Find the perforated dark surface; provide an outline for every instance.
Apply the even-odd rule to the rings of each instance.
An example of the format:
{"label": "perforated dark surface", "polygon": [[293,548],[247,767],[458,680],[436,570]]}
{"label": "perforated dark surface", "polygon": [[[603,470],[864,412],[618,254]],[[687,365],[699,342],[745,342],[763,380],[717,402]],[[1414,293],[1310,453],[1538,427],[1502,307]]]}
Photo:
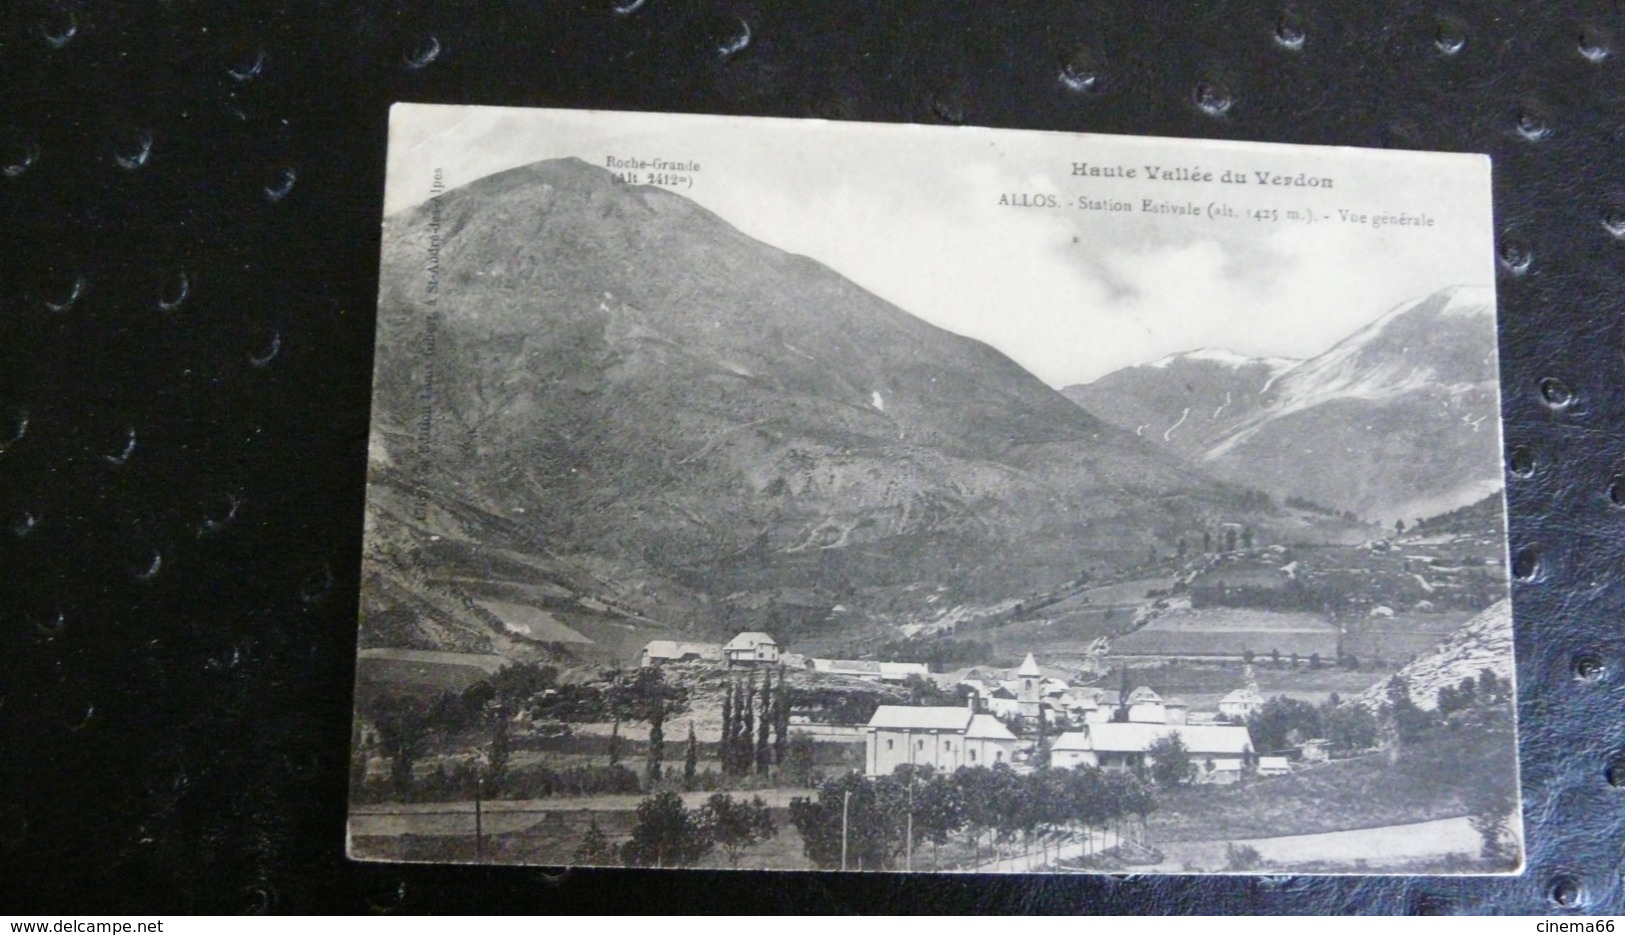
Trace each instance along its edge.
{"label": "perforated dark surface", "polygon": [[[1625,602],[1625,484],[1620,483],[1625,274],[1625,24],[1616,6],[1270,3],[927,3],[597,2],[201,4],[187,0],[86,4],[15,0],[0,16],[0,912],[958,911],[1151,912],[1619,912],[1625,833],[1624,746],[1621,604]],[[1495,158],[1512,544],[1527,580],[1515,584],[1528,873],[1517,879],[1153,878],[1002,879],[510,870],[349,865],[341,852],[386,108],[397,100],[802,116],[1483,152]]]}

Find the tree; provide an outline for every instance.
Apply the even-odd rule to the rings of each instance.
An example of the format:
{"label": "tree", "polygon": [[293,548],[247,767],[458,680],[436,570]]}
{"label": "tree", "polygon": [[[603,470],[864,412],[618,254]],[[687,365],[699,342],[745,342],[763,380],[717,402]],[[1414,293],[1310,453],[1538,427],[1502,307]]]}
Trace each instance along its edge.
{"label": "tree", "polygon": [[1508,834],[1514,800],[1509,790],[1514,778],[1495,776],[1478,783],[1468,797],[1467,805],[1470,810],[1469,823],[1482,839],[1481,854],[1483,858],[1502,864],[1512,863],[1517,856]]}
{"label": "tree", "polygon": [[608,758],[610,767],[618,765],[620,761],[622,743],[619,730],[619,719],[613,721],[608,747]]}
{"label": "tree", "polygon": [[1228,528],[1225,533],[1225,537],[1226,551],[1231,552],[1235,551],[1237,543],[1237,531],[1233,528]]}
{"label": "tree", "polygon": [[924,782],[917,783],[913,791],[914,832],[917,840],[929,841],[932,846],[932,870],[937,869],[940,846],[949,842],[950,836],[960,830],[965,820],[965,804],[960,784],[951,776],[935,773],[926,777]]}
{"label": "tree", "polygon": [[1263,859],[1257,849],[1249,845],[1239,845],[1232,843],[1226,843],[1226,861],[1225,870],[1236,872],[1248,872],[1255,871],[1263,867]]}
{"label": "tree", "polygon": [[380,695],[373,698],[367,706],[383,752],[390,762],[390,779],[397,795],[405,796],[411,788],[415,761],[426,751],[431,723],[431,713],[428,707],[413,698],[390,695]]}
{"label": "tree", "polygon": [[774,712],[774,740],[773,760],[776,765],[784,765],[787,757],[789,738],[789,728],[791,704],[786,674],[781,663],[777,697]]}
{"label": "tree", "polygon": [[578,866],[612,866],[616,856],[616,849],[598,825],[595,814],[591,819],[589,827],[572,855],[572,864]]}
{"label": "tree", "polygon": [[489,762],[488,771],[493,787],[500,788],[506,778],[508,765],[511,757],[510,719],[506,699],[499,696],[491,707],[490,716],[492,723],[492,738],[488,756]]}
{"label": "tree", "polygon": [[1402,519],[1396,519],[1394,528],[1396,537],[1403,535],[1406,528]]}
{"label": "tree", "polygon": [[665,713],[661,704],[657,703],[655,707],[650,713],[650,729],[647,754],[647,778],[650,783],[658,783],[662,777],[663,747],[664,738],[663,727]]}
{"label": "tree", "polygon": [[1252,549],[1254,544],[1254,534],[1251,527],[1244,529],[1241,536],[1242,544],[1244,549]]}
{"label": "tree", "polygon": [[815,864],[825,869],[841,867],[842,850],[843,804],[845,808],[847,868],[852,869],[883,870],[895,868],[897,856],[903,852],[907,814],[906,789],[892,777],[886,776],[869,779],[855,772],[821,784],[816,799],[797,797],[790,802],[791,822],[803,838],[805,855]]}
{"label": "tree", "polygon": [[1203,532],[1203,553],[1209,553],[1212,551],[1213,544],[1211,531],[1205,530]]}
{"label": "tree", "polygon": [[736,775],[748,775],[752,770],[752,765],[755,761],[756,739],[756,729],[755,712],[757,684],[754,671],[746,683],[742,707],[735,710],[740,714],[741,726],[737,755]]}
{"label": "tree", "polygon": [[1278,649],[1272,648],[1270,653],[1273,667],[1279,668],[1281,660],[1281,655]]}
{"label": "tree", "polygon": [[1051,764],[1050,743],[1046,710],[1044,703],[1040,702],[1038,708],[1037,738],[1034,750],[1034,766],[1038,768],[1046,768]]}
{"label": "tree", "polygon": [[727,793],[718,793],[711,796],[702,810],[704,822],[712,839],[724,852],[732,868],[737,869],[742,852],[758,843],[776,837],[778,830],[767,805],[760,796],[754,796],[750,802],[736,801]]}
{"label": "tree", "polygon": [[1408,682],[1402,677],[1396,674],[1387,682],[1386,691],[1389,702],[1389,708],[1398,740],[1402,744],[1411,744],[1421,738],[1433,724],[1433,718],[1425,711],[1415,704],[1411,698]]}
{"label": "tree", "polygon": [[1118,705],[1113,714],[1112,721],[1120,723],[1127,723],[1129,718],[1129,710],[1128,697],[1130,693],[1129,680],[1129,671],[1127,665],[1124,665],[1121,670],[1119,697]]}
{"label": "tree", "polygon": [[733,692],[732,685],[724,688],[722,710],[722,725],[718,753],[723,774],[728,775],[732,773],[734,729]]}
{"label": "tree", "polygon": [[506,703],[510,709],[523,709],[537,696],[556,686],[558,673],[555,668],[534,663],[504,665],[490,680],[495,697]]}
{"label": "tree", "polygon": [[1177,557],[1183,559],[1187,556],[1188,548],[1187,542],[1184,537],[1180,537],[1177,541]]}
{"label": "tree", "polygon": [[697,739],[692,719],[689,725],[684,761],[683,776],[683,785],[685,790],[691,791],[695,788],[697,779],[698,749]]}
{"label": "tree", "polygon": [[773,698],[771,669],[764,674],[754,760],[756,773],[760,776],[767,776],[771,763],[771,732],[773,720]]}
{"label": "tree", "polygon": [[1244,648],[1243,653],[1244,663],[1249,666],[1254,664],[1256,656],[1255,652],[1249,648]]}
{"label": "tree", "polygon": [[1309,668],[1313,671],[1319,671],[1322,667],[1322,661],[1318,652],[1310,653],[1309,662]]}
{"label": "tree", "polygon": [[1381,726],[1375,714],[1367,707],[1356,704],[1340,706],[1327,703],[1322,712],[1325,734],[1334,748],[1345,750],[1366,750],[1378,745]]}
{"label": "tree", "polygon": [[1320,710],[1310,703],[1301,699],[1278,695],[1267,700],[1264,705],[1247,719],[1248,730],[1256,750],[1265,753],[1277,753],[1304,739],[1321,736],[1323,729]]}
{"label": "tree", "polygon": [[810,785],[814,764],[814,741],[808,734],[796,733],[788,739],[784,762],[790,782],[799,786]]}
{"label": "tree", "polygon": [[630,680],[616,682],[610,690],[607,702],[612,717],[621,720],[649,722],[657,717],[662,718],[683,714],[688,710],[688,692],[681,687],[666,682],[660,669],[656,667],[641,668]]}
{"label": "tree", "polygon": [[1174,731],[1153,742],[1146,750],[1147,755],[1152,761],[1151,772],[1153,780],[1159,785],[1172,787],[1188,782],[1192,778],[1194,763],[1189,750],[1178,731]]}
{"label": "tree", "polygon": [[1299,658],[1298,653],[1294,651],[1290,655],[1290,665],[1291,669],[1296,670],[1299,666]]}
{"label": "tree", "polygon": [[701,816],[687,809],[676,792],[665,791],[644,799],[637,808],[636,823],[631,837],[622,848],[622,860],[628,866],[651,867],[680,867],[694,864],[713,848],[714,843]]}

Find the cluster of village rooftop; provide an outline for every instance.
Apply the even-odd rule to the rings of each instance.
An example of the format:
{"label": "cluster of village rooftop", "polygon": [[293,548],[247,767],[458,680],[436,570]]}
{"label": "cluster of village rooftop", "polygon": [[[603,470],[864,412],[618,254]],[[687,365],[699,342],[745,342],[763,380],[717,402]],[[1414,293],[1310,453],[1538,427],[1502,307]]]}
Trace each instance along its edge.
{"label": "cluster of village rooftop", "polygon": [[739,634],[725,644],[655,640],[648,643],[642,651],[639,665],[646,667],[675,662],[725,662],[730,666],[753,666],[770,665],[875,681],[902,683],[915,676],[926,678],[930,676],[929,666],[921,663],[813,658],[799,653],[782,652],[775,640],[765,632],[747,631]]}
{"label": "cluster of village rooftop", "polygon": [[[1006,764],[1018,770],[1032,767],[1032,741],[1024,742],[1006,725],[1017,724],[1034,731],[1041,722],[1074,725],[1049,741],[1050,766],[1057,768],[1088,766],[1109,770],[1145,770],[1154,765],[1149,751],[1160,741],[1177,733],[1196,767],[1196,782],[1236,783],[1250,762],[1261,776],[1288,772],[1286,756],[1256,756],[1245,720],[1265,704],[1248,668],[1245,685],[1222,697],[1215,712],[1195,712],[1180,698],[1163,699],[1149,686],[1136,687],[1124,699],[1119,691],[1090,686],[1072,686],[1064,679],[1045,675],[1030,652],[1010,678],[974,668],[957,683],[965,690],[966,706],[880,705],[865,729],[867,775],[887,775],[904,764],[950,771],[965,766]],[[819,659],[782,651],[767,633],[745,631],[723,645],[659,640],[650,642],[643,651],[641,665],[691,661],[724,662],[731,666],[777,665],[875,681],[905,682],[911,676],[930,677],[925,664]],[[1304,751],[1308,759],[1320,751]]]}

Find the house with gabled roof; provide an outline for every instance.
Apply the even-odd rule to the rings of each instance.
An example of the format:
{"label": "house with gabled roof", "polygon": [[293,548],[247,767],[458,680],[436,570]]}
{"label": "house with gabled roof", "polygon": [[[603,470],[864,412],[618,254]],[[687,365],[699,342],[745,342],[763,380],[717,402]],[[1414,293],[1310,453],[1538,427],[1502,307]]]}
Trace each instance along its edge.
{"label": "house with gabled roof", "polygon": [[1063,733],[1051,744],[1051,765],[1057,767],[1093,766],[1104,770],[1133,771],[1150,768],[1156,762],[1149,751],[1157,742],[1177,734],[1190,754],[1197,782],[1231,783],[1239,780],[1243,770],[1254,753],[1249,732],[1244,725],[1140,723],[1108,723],[1087,724],[1082,730]]}
{"label": "house with gabled roof", "polygon": [[721,644],[667,640],[651,640],[644,648],[640,656],[640,667],[647,667],[676,662],[719,662],[723,660],[723,649]]}
{"label": "house with gabled roof", "polygon": [[747,631],[739,634],[722,647],[728,665],[771,665],[779,662],[779,647],[772,637],[765,633],[756,631]]}

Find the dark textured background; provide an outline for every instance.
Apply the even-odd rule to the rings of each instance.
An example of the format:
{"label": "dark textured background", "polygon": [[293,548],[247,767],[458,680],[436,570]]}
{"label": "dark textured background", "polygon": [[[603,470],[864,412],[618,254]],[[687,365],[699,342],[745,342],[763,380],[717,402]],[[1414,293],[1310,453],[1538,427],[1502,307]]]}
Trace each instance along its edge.
{"label": "dark textured background", "polygon": [[[1617,4],[1019,2],[646,2],[640,9],[547,0],[237,3],[149,0],[104,3],[13,0],[0,6],[0,600],[0,912],[956,911],[1147,912],[1620,912],[1625,855],[1625,664],[1619,623],[1625,595],[1625,483],[1620,482],[1625,326],[1625,17]],[[798,116],[1482,152],[1494,157],[1504,386],[1518,639],[1523,778],[1530,869],[1519,879],[1000,878],[607,872],[351,865],[342,856],[365,446],[387,106],[397,100]]]}

